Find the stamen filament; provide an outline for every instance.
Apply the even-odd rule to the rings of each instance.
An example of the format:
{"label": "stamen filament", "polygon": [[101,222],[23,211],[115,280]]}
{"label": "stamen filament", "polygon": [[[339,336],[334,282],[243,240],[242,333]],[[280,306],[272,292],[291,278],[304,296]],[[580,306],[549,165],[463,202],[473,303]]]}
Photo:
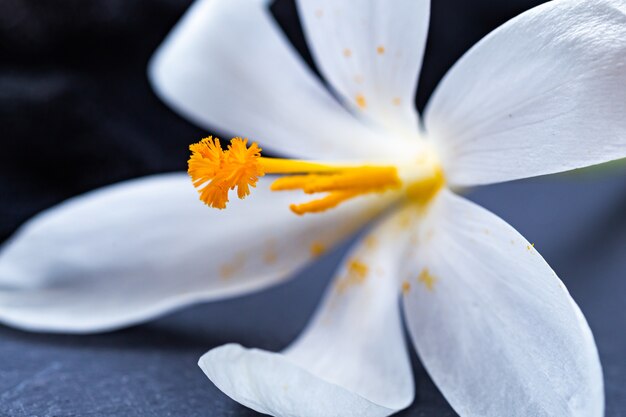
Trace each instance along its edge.
{"label": "stamen filament", "polygon": [[348,170],[336,174],[322,175],[311,174],[305,175],[289,176],[277,179],[270,188],[275,191],[301,189],[306,193],[310,194],[320,192],[327,192],[341,190],[367,190],[375,188],[392,189],[398,188],[402,185],[395,167],[364,167],[356,169]]}
{"label": "stamen filament", "polygon": [[335,191],[337,192],[332,192],[323,198],[300,204],[294,204],[290,205],[290,208],[295,214],[302,215],[306,213],[319,213],[335,207],[344,202],[362,193],[358,191]]}
{"label": "stamen filament", "polygon": [[339,170],[338,167],[326,164],[306,161],[286,159],[259,157],[258,162],[266,174],[284,174],[307,173],[314,173],[335,172]]}

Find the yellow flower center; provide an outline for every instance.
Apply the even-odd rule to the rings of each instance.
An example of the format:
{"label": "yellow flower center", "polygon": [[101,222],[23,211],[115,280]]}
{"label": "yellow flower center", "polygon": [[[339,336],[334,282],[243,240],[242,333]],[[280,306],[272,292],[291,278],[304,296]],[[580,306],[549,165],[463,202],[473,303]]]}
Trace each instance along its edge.
{"label": "yellow flower center", "polygon": [[301,204],[293,204],[289,207],[295,214],[316,213],[335,207],[345,201],[365,194],[404,190],[407,197],[420,202],[428,202],[444,184],[444,177],[438,164],[426,159],[401,169],[397,166],[370,164],[363,165],[337,164],[261,157],[261,148],[254,142],[248,147],[248,139],[233,138],[227,150],[223,150],[218,139],[208,137],[190,147],[191,154],[188,172],[203,202],[211,207],[223,209],[227,206],[229,191],[236,189],[238,197],[242,199],[250,194],[250,187],[255,187],[259,177],[269,174],[284,174],[270,185],[272,191],[300,190],[308,194],[326,193],[323,197]]}

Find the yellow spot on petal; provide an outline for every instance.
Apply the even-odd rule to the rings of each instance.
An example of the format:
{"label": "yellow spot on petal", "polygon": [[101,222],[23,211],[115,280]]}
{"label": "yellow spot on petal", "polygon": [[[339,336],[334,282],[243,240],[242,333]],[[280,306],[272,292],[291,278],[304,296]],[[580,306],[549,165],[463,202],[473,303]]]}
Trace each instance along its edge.
{"label": "yellow spot on petal", "polygon": [[366,248],[371,250],[376,248],[378,246],[378,242],[375,236],[371,235],[367,237],[366,237],[364,242],[366,247]]}
{"label": "yellow spot on petal", "polygon": [[352,259],[348,264],[348,273],[357,277],[361,280],[365,279],[368,273],[368,266],[362,262],[356,259]]}
{"label": "yellow spot on petal", "polygon": [[392,104],[395,106],[400,106],[402,101],[400,97],[396,97],[392,99]]}
{"label": "yellow spot on petal", "polygon": [[270,264],[274,264],[277,262],[278,256],[277,252],[272,248],[269,248],[264,255],[264,259],[265,263]]}
{"label": "yellow spot on petal", "polygon": [[409,293],[411,288],[411,287],[410,283],[406,280],[404,280],[402,284],[402,291],[405,295]]}
{"label": "yellow spot on petal", "polygon": [[535,243],[531,243],[533,244],[527,245],[527,250],[529,250],[529,251],[533,249],[535,247]]}
{"label": "yellow spot on petal", "polygon": [[350,287],[364,283],[367,277],[368,273],[368,266],[357,259],[353,259],[348,262],[347,267],[347,276],[339,280],[336,285],[337,290],[340,294],[346,291]]}
{"label": "yellow spot on petal", "polygon": [[367,106],[366,98],[362,94],[358,94],[355,98],[355,101],[358,107],[362,109],[365,109]]}
{"label": "yellow spot on petal", "polygon": [[243,269],[246,258],[243,253],[238,253],[235,257],[231,262],[225,263],[221,266],[220,271],[220,277],[225,280],[232,278],[235,274]]}
{"label": "yellow spot on petal", "polygon": [[352,56],[352,52],[351,49],[347,48],[346,47],[343,51],[343,53],[344,57],[348,58]]}
{"label": "yellow spot on petal", "polygon": [[379,55],[383,55],[385,52],[385,47],[383,45],[379,45],[376,49],[376,50]]}
{"label": "yellow spot on petal", "polygon": [[313,242],[310,247],[310,251],[311,255],[315,257],[319,257],[320,256],[326,252],[326,248],[322,243],[318,242]]}
{"label": "yellow spot on petal", "polygon": [[432,275],[427,268],[426,268],[421,271],[421,272],[418,277],[418,281],[424,285],[429,291],[432,291],[437,280],[437,278]]}

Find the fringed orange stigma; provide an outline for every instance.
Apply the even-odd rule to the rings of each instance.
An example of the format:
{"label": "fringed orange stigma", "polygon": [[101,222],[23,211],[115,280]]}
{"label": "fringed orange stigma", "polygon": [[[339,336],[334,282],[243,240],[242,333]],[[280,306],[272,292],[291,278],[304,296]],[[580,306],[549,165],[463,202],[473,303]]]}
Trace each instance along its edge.
{"label": "fringed orange stigma", "polygon": [[261,150],[255,142],[248,148],[246,139],[236,138],[232,139],[227,151],[222,150],[220,143],[217,138],[208,137],[197,143],[190,146],[191,156],[188,162],[188,172],[192,180],[193,185],[197,188],[203,202],[213,208],[224,209],[229,200],[228,191],[237,188],[238,197],[243,199],[250,194],[250,187],[255,187],[259,177],[265,175],[258,161]]}

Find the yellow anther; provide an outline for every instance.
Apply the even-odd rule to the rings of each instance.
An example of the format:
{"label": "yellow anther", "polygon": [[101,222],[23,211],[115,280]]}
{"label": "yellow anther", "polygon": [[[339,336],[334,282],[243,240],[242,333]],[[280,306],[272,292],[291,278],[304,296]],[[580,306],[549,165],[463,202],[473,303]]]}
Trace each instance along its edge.
{"label": "yellow anther", "polygon": [[383,45],[379,45],[376,49],[376,50],[379,55],[383,55],[385,52],[385,47]]}

